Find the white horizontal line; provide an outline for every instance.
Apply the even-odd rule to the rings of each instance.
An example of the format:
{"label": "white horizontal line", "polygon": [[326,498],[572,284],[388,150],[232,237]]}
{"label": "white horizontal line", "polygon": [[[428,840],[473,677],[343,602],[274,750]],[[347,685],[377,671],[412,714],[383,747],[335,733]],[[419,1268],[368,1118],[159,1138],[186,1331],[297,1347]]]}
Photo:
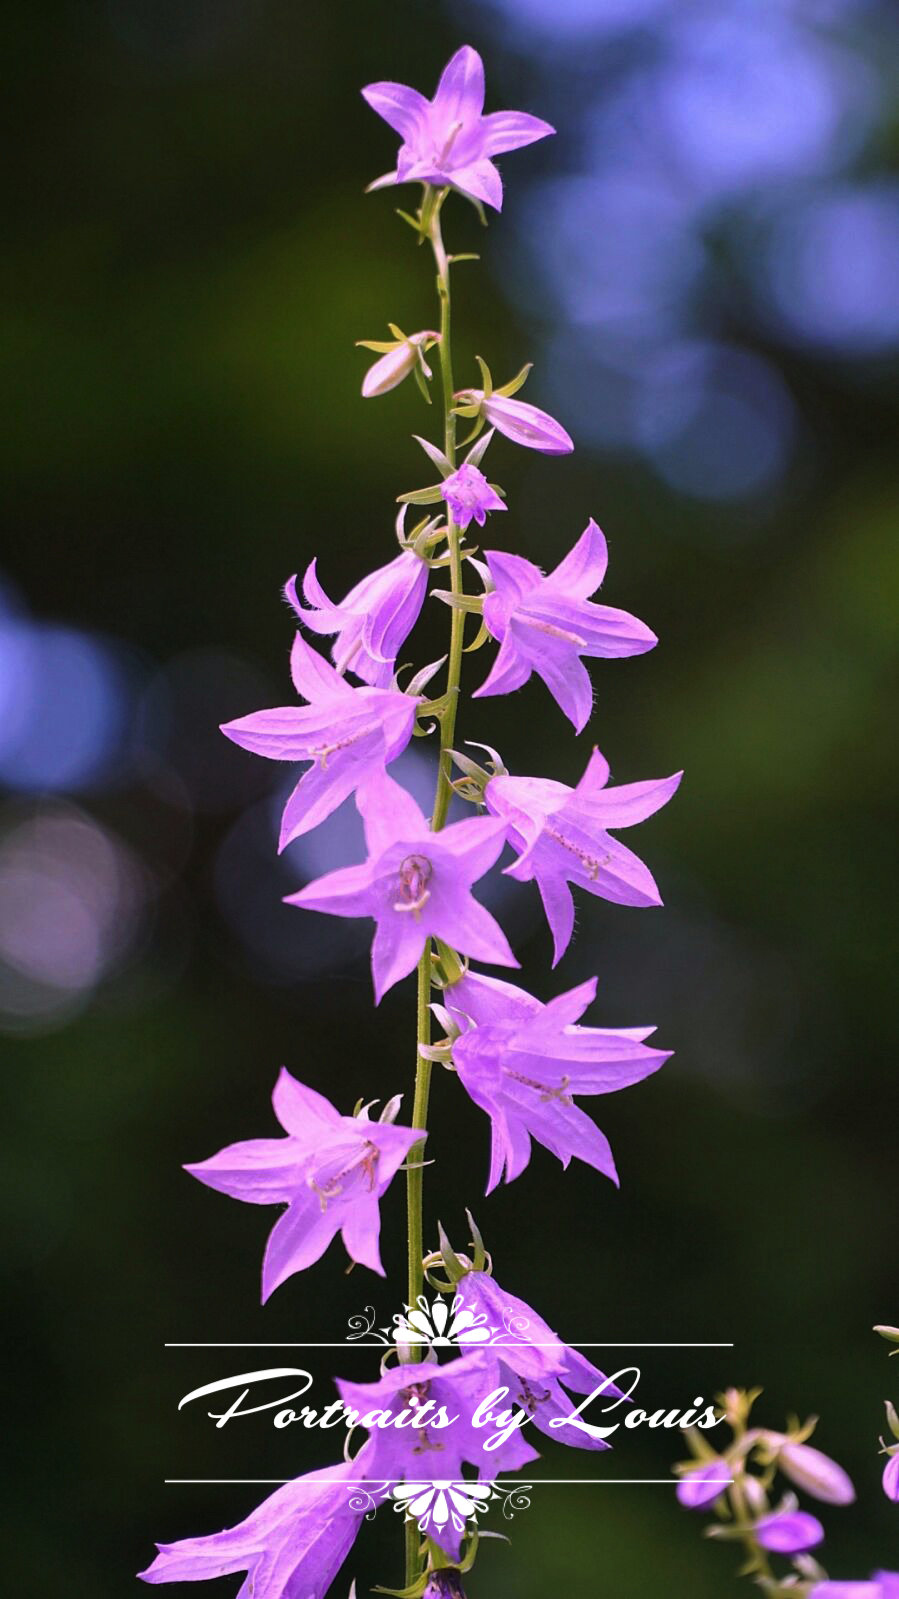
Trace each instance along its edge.
{"label": "white horizontal line", "polygon": [[[536,1487],[552,1485],[571,1485],[576,1486],[599,1485],[659,1485],[678,1486],[680,1481],[672,1476],[661,1479],[534,1479],[531,1483],[514,1479],[490,1479],[494,1484],[530,1490]],[[255,1485],[270,1484],[284,1485],[303,1480],[291,1478],[287,1479],[164,1479],[166,1485]],[[369,1488],[382,1485],[370,1479],[354,1480],[340,1478],[340,1485],[348,1487],[362,1487]],[[727,1486],[733,1484],[734,1478],[705,1479],[713,1485]],[[467,1486],[475,1490],[478,1484],[469,1480]]]}
{"label": "white horizontal line", "polygon": [[[195,1342],[172,1342],[164,1344],[164,1348],[259,1348],[346,1349],[350,1348],[375,1349],[391,1348],[391,1344],[357,1342],[351,1340],[344,1342],[331,1343],[307,1342]],[[646,1348],[672,1349],[679,1348],[697,1349],[716,1348],[734,1348],[733,1342],[648,1342],[628,1341],[606,1342],[568,1342],[568,1347],[584,1349],[597,1348],[623,1348],[627,1349]],[[539,1343],[527,1341],[496,1344],[472,1344],[470,1348],[497,1348],[501,1349],[522,1348],[555,1348],[560,1340],[556,1340],[551,1343]],[[469,1348],[466,1343],[458,1347]]]}

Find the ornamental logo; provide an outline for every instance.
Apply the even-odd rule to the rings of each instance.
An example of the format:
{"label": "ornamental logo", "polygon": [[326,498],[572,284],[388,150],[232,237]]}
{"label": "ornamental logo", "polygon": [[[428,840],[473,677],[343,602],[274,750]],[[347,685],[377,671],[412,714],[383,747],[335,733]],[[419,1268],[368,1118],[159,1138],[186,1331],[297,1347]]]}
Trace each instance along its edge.
{"label": "ornamental logo", "polygon": [[435,1481],[373,1482],[365,1486],[356,1485],[351,1493],[350,1508],[364,1513],[371,1520],[382,1502],[393,1499],[393,1509],[403,1515],[405,1520],[416,1523],[423,1534],[437,1537],[449,1530],[461,1535],[469,1522],[474,1522],[494,1504],[501,1508],[504,1518],[511,1521],[516,1510],[530,1508],[531,1483],[506,1484],[496,1481]]}
{"label": "ornamental logo", "polygon": [[423,1349],[486,1347],[497,1346],[527,1335],[528,1319],[513,1313],[510,1306],[503,1310],[500,1327],[492,1323],[486,1313],[466,1308],[464,1296],[458,1293],[450,1300],[444,1297],[430,1301],[423,1295],[418,1296],[414,1305],[405,1304],[403,1311],[394,1314],[391,1327],[377,1328],[374,1308],[368,1305],[363,1312],[349,1318],[347,1342],[364,1340],[387,1347],[393,1345],[400,1349],[412,1347]]}

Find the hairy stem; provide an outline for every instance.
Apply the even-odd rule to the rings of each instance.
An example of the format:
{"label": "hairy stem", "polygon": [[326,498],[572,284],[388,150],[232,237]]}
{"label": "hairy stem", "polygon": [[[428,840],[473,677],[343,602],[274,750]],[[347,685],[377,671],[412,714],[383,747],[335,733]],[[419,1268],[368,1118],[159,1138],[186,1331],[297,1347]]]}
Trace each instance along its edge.
{"label": "hairy stem", "polygon": [[[451,342],[450,262],[441,235],[441,210],[447,191],[425,190],[420,217],[435,258],[440,315],[440,339],[439,350],[445,455],[455,469],[456,461],[456,419],[453,413],[454,393]],[[447,707],[441,718],[439,767],[431,826],[436,833],[445,825],[451,797],[451,759],[447,752],[453,747],[459,691],[464,634],[464,612],[452,607],[447,673]],[[423,1171],[421,1167],[425,1145],[419,1143],[409,1152],[407,1178],[408,1262],[408,1301],[413,1305],[423,1289]],[[416,1069],[412,1125],[423,1130],[427,1127],[431,1063],[421,1057],[420,1046],[430,1044],[431,945],[427,942],[418,966]],[[447,540],[450,558],[451,591],[460,595],[463,591],[459,530],[447,512]],[[420,1571],[418,1527],[412,1522],[406,1525],[406,1586],[414,1583]],[[417,1359],[419,1353],[410,1351],[408,1358]]]}

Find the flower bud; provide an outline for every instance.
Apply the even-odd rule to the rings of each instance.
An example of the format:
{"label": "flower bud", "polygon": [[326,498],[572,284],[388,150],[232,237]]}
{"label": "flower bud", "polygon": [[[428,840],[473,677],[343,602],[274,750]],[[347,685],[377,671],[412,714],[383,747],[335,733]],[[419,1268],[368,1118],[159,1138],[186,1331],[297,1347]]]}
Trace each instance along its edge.
{"label": "flower bud", "polygon": [[887,1461],[883,1472],[882,1483],[884,1494],[894,1503],[899,1504],[899,1448],[897,1451],[891,1454]]}
{"label": "flower bud", "polygon": [[460,1570],[454,1567],[447,1567],[429,1572],[422,1599],[465,1599]]}
{"label": "flower bud", "polygon": [[732,1478],[732,1469],[724,1459],[713,1458],[690,1470],[680,1481],[676,1490],[677,1501],[686,1509],[703,1509],[710,1505],[725,1491]]}
{"label": "flower bud", "polygon": [[372,341],[359,341],[365,347],[383,351],[379,359],[368,370],[362,384],[363,398],[376,397],[386,393],[398,385],[419,366],[426,377],[430,378],[432,374],[424,359],[424,351],[439,339],[439,334],[431,330],[425,330],[392,342],[383,343]]}
{"label": "flower bud", "polygon": [[805,1552],[821,1543],[824,1538],[824,1528],[818,1519],[809,1513],[798,1510],[776,1512],[758,1522],[754,1530],[757,1542],[767,1551],[785,1555],[792,1555]]}
{"label": "flower bud", "polygon": [[786,1440],[777,1451],[777,1466],[793,1484],[822,1502],[843,1505],[853,1502],[855,1498],[855,1491],[851,1480],[843,1469],[821,1451],[804,1443],[797,1443]]}

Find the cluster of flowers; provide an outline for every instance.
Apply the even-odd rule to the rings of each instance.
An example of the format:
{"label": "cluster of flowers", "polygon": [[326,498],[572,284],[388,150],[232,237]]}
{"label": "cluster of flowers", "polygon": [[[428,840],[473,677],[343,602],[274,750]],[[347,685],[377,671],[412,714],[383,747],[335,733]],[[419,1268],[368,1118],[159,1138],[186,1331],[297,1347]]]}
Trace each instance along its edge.
{"label": "cluster of flowers", "polygon": [[[678,1501],[689,1510],[713,1509],[718,1521],[707,1529],[707,1536],[737,1543],[746,1558],[740,1572],[751,1577],[764,1593],[803,1599],[899,1599],[899,1574],[881,1571],[865,1582],[831,1581],[811,1552],[823,1543],[826,1531],[817,1516],[800,1507],[794,1488],[823,1504],[843,1507],[855,1501],[855,1487],[841,1466],[807,1441],[817,1425],[814,1417],[801,1426],[797,1420],[782,1432],[751,1425],[751,1412],[761,1390],[743,1391],[732,1388],[718,1398],[724,1419],[732,1431],[729,1446],[715,1450],[695,1428],[684,1430],[693,1457],[675,1467],[680,1479],[677,1489]],[[778,1560],[789,1561],[788,1569],[780,1574],[773,1568]],[[778,1492],[778,1476],[786,1480],[786,1490]]]}
{"label": "cluster of flowers", "polygon": [[[492,750],[484,767],[450,748],[459,682],[436,699],[424,693],[446,658],[423,668],[402,688],[397,677],[398,656],[423,607],[431,571],[450,570],[451,588],[434,590],[454,611],[454,629],[471,612],[481,619],[477,645],[492,640],[500,647],[477,696],[508,694],[537,674],[578,733],[590,717],[593,688],[582,658],[623,658],[651,650],[657,638],[639,619],[591,599],[606,575],[607,541],[593,520],[549,576],[521,555],[465,548],[466,531],[506,505],[480,468],[495,434],[546,455],[567,454],[573,443],[556,419],[515,397],[528,372],[498,388],[481,362],[481,385],[445,395],[445,448],[419,440],[440,480],[403,497],[396,528],[401,552],[334,602],[321,585],[315,562],[284,590],[301,626],[291,652],[291,678],[302,703],[260,711],[222,729],[237,745],[270,759],[307,766],[284,807],[279,847],[307,833],[352,795],[363,820],[368,858],[310,882],[288,901],[303,909],[374,920],[372,968],[376,1000],[425,960],[442,1040],[420,1043],[419,1058],[447,1066],[491,1122],[488,1191],[525,1171],[534,1138],[567,1165],[574,1156],[618,1182],[609,1141],[575,1101],[633,1085],[662,1066],[668,1054],[647,1044],[652,1027],[606,1029],[581,1024],[597,988],[594,978],[543,1003],[521,987],[471,969],[472,960],[507,968],[519,965],[504,932],[471,890],[510,845],[510,876],[538,884],[558,964],[573,935],[573,886],[618,904],[651,907],[662,902],[650,870],[613,834],[647,819],[673,796],[681,775],[612,787],[606,759],[594,748],[576,788],[540,775],[511,775]],[[372,1384],[337,1384],[370,1436],[355,1458],[284,1485],[236,1528],[164,1547],[143,1577],[152,1584],[248,1571],[241,1594],[267,1599],[323,1594],[350,1549],[366,1500],[348,1490],[370,1481],[419,1482],[432,1449],[444,1484],[472,1466],[483,1480],[536,1458],[517,1428],[487,1456],[483,1436],[463,1421],[496,1389],[540,1430],[569,1410],[564,1389],[587,1395],[606,1380],[586,1360],[562,1344],[534,1312],[499,1289],[476,1237],[474,1260],[442,1248],[447,1292],[463,1284],[469,1307],[492,1318],[512,1313],[527,1331],[514,1348],[472,1347],[449,1361],[403,1359]],[[398,1170],[419,1162],[425,1125],[401,1123],[399,1095],[374,1120],[371,1104],[344,1116],[324,1097],[282,1070],[272,1099],[284,1136],[238,1142],[187,1170],[208,1186],[246,1202],[287,1206],[271,1231],[263,1265],[263,1298],[321,1257],[339,1230],[350,1259],[380,1273],[379,1202]],[[476,52],[464,47],[447,64],[433,102],[403,85],[375,83],[363,95],[403,138],[397,169],[375,185],[418,180],[425,188],[415,230],[431,240],[447,297],[449,264],[435,226],[448,189],[497,208],[503,191],[491,157],[552,133],[549,125],[520,112],[483,115],[483,67]],[[464,820],[429,819],[387,769],[429,725],[441,728],[441,781],[479,810]],[[434,347],[449,373],[445,326],[408,335],[391,323],[392,340],[377,343],[362,394],[379,396],[412,374],[426,390]],[[411,1594],[458,1592],[464,1545],[476,1537],[466,1520],[433,1518]],[[399,1396],[414,1419],[408,1430],[377,1428],[378,1408]],[[470,420],[472,448],[455,465],[455,418]],[[464,1418],[439,1435],[431,1423],[442,1405]],[[331,638],[330,660],[307,642],[303,632]],[[410,505],[436,508],[413,528],[406,528]],[[466,595],[460,581],[463,560],[482,590]],[[597,1449],[606,1445],[579,1431],[570,1441]]]}

